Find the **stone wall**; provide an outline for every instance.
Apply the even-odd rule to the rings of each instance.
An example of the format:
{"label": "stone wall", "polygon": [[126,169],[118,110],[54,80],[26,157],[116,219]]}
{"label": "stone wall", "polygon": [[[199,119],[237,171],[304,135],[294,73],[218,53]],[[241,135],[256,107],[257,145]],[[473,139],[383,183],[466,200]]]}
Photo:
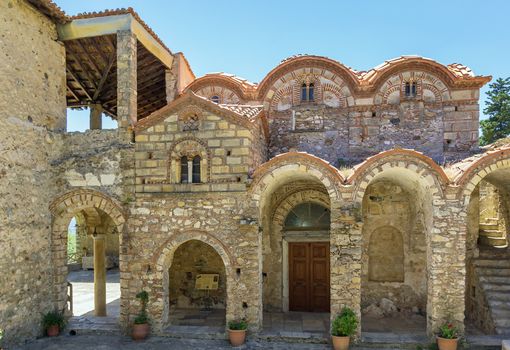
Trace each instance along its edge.
{"label": "stone wall", "polygon": [[426,232],[424,225],[423,210],[420,208],[422,204],[413,199],[419,198],[416,193],[411,192],[393,182],[382,180],[369,186],[366,192],[363,203],[364,222],[363,229],[363,258],[362,293],[362,308],[375,304],[379,304],[382,298],[390,299],[400,311],[425,312],[426,308],[427,289],[426,280]]}
{"label": "stone wall", "polygon": [[[171,311],[169,301],[171,297],[169,286],[174,281],[170,279],[168,270],[179,256],[178,249],[181,245],[191,240],[196,240],[208,244],[220,257],[225,268],[226,282],[226,314],[227,320],[246,317],[252,329],[256,329],[260,326],[261,316],[261,300],[260,237],[257,224],[251,221],[252,213],[246,208],[247,198],[245,192],[233,192],[216,192],[161,194],[138,194],[135,202],[131,204],[130,216],[128,225],[130,234],[128,254],[130,258],[128,264],[129,278],[125,279],[127,290],[121,297],[133,300],[141,289],[147,290],[150,296],[149,311],[156,332],[161,330],[168,321],[168,316]],[[138,311],[138,305],[131,302],[129,314],[132,318]]]}
{"label": "stone wall", "polygon": [[58,132],[66,129],[66,100],[65,54],[63,46],[58,41],[55,25],[46,17],[21,0],[0,1],[0,22],[2,62],[0,66],[0,138],[0,231],[0,268],[3,272],[0,277],[0,328],[4,328],[7,343],[24,341],[43,334],[40,323],[42,313],[53,309],[52,280],[52,268],[50,252],[50,237],[51,217],[48,206],[58,191],[51,162],[57,158],[62,144]]}
{"label": "stone wall", "polygon": [[88,130],[84,132],[63,133],[63,150],[60,157],[52,162],[53,166],[58,169],[60,177],[58,184],[61,193],[80,188],[88,188],[97,190],[123,201],[129,201],[128,195],[124,194],[124,186],[125,176],[134,169],[128,169],[123,164],[130,153],[134,153],[134,147],[128,143],[122,142],[118,130]]}

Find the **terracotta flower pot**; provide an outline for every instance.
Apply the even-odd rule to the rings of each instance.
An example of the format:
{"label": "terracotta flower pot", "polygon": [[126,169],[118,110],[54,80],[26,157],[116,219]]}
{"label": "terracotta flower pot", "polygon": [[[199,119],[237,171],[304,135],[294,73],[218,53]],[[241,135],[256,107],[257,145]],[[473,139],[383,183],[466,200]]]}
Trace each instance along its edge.
{"label": "terracotta flower pot", "polygon": [[350,338],[349,336],[332,336],[332,342],[334,350],[346,350],[349,348]]}
{"label": "terracotta flower pot", "polygon": [[453,339],[449,339],[440,337],[437,337],[437,342],[439,350],[456,350],[457,348],[458,342],[458,338]]}
{"label": "terracotta flower pot", "polygon": [[231,345],[235,347],[239,346],[243,344],[244,344],[246,337],[246,330],[230,330],[229,328],[229,340]]}
{"label": "terracotta flower pot", "polygon": [[58,325],[51,325],[53,326],[49,326],[46,331],[48,336],[51,337],[58,336],[60,330]]}
{"label": "terracotta flower pot", "polygon": [[149,324],[135,324],[133,325],[132,334],[132,339],[136,341],[140,340],[144,340],[148,336],[150,332],[150,328]]}

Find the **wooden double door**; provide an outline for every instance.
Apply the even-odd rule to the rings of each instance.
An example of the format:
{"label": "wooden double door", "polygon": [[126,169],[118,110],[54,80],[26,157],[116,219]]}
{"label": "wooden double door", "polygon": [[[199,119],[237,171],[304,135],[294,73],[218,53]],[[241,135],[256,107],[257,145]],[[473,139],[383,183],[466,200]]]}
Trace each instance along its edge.
{"label": "wooden double door", "polygon": [[330,312],[330,252],[329,243],[325,242],[288,242],[289,260],[289,311],[324,312]]}

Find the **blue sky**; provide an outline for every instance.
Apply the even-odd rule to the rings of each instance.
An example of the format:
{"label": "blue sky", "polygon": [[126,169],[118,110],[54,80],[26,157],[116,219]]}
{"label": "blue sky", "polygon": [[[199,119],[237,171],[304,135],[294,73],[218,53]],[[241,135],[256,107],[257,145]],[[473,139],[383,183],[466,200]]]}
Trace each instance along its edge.
{"label": "blue sky", "polygon": [[[236,0],[190,0],[186,1],[160,0],[90,0],[86,1],[66,0],[54,0],[69,15],[112,8],[133,7],[173,52],[183,51],[198,78],[208,72],[225,71],[258,82],[285,57],[300,53],[328,56],[358,70],[366,70],[378,65],[388,59],[408,54],[416,54],[434,59],[444,64],[461,63],[471,67],[477,75],[491,75],[495,78],[510,76],[510,27],[509,23],[510,1],[506,0],[430,0],[424,1],[378,0],[320,1]],[[84,130],[88,124],[88,113],[69,112],[68,130]],[[486,86],[481,93],[482,109],[485,98]],[[105,127],[114,124],[105,122]]]}

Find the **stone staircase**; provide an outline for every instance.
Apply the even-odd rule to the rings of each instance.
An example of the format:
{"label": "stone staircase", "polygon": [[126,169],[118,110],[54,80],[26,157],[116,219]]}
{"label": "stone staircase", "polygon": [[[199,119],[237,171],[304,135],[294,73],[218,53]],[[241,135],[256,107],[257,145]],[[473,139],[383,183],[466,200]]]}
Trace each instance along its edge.
{"label": "stone staircase", "polygon": [[474,262],[475,272],[479,280],[479,284],[483,291],[485,298],[494,326],[496,334],[500,334],[510,335],[510,250],[506,249],[493,249],[481,250],[480,255]]}
{"label": "stone staircase", "polygon": [[104,317],[87,316],[79,316],[71,317],[68,321],[68,323],[64,334],[73,335],[121,335],[122,333],[119,324],[118,317],[114,317],[110,316]]}
{"label": "stone staircase", "polygon": [[506,236],[506,232],[499,230],[498,218],[488,218],[484,222],[479,223],[479,244],[483,246],[487,246],[499,248],[504,248],[508,247],[508,241]]}

